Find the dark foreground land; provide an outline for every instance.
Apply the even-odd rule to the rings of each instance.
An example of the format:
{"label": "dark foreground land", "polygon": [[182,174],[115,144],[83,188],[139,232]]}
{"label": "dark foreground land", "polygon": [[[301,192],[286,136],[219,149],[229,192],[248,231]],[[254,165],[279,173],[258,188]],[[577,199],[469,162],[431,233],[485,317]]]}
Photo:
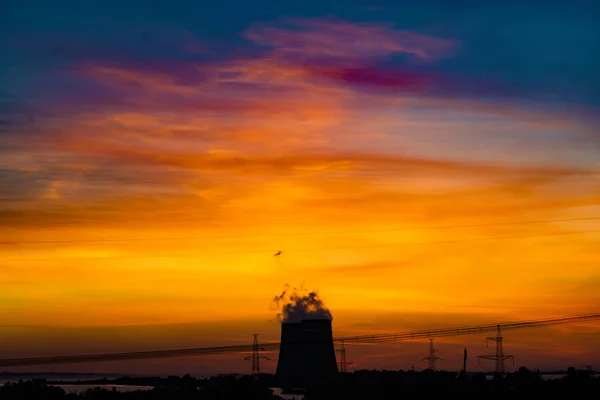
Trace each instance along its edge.
{"label": "dark foreground land", "polygon": [[[502,379],[487,380],[484,374],[466,376],[450,372],[426,370],[422,372],[408,371],[359,371],[349,374],[343,374],[339,382],[309,387],[303,390],[305,400],[325,400],[338,399],[347,400],[419,398],[449,397],[497,399],[508,398],[536,399],[544,397],[553,398],[600,398],[600,377],[594,377],[587,371],[581,371],[570,368],[566,377],[558,379],[543,380],[539,371],[531,371],[524,367]],[[0,400],[38,399],[42,400],[67,399],[175,400],[182,399],[213,400],[247,400],[251,399],[270,400],[281,399],[268,388],[278,386],[272,375],[265,374],[257,377],[247,376],[229,376],[198,379],[189,376],[162,378],[132,378],[104,379],[82,382],[88,384],[153,386],[152,390],[128,392],[95,388],[80,394],[68,394],[61,388],[55,385],[61,383],[38,380],[6,384],[0,388]]]}

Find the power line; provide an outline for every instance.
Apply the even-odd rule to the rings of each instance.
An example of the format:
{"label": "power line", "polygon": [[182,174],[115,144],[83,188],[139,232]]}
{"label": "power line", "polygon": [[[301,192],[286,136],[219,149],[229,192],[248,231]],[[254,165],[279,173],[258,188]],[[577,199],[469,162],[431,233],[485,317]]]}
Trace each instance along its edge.
{"label": "power line", "polygon": [[[504,330],[510,330],[543,327],[600,321],[600,314],[596,313],[544,319],[460,327],[417,331],[335,338],[333,342],[342,343],[365,344],[417,339],[467,335],[494,332],[500,326]],[[15,366],[38,365],[114,361],[169,358],[192,356],[253,352],[254,345],[235,345],[229,346],[151,351],[65,356],[6,359],[0,359],[0,367]],[[280,342],[269,342],[260,345],[261,349],[275,351],[280,347]]]}
{"label": "power line", "polygon": [[[364,248],[379,248],[409,245],[446,244],[495,240],[503,240],[558,236],[572,235],[594,233],[600,232],[600,229],[588,230],[560,232],[533,235],[488,237],[464,239],[414,242],[404,242],[364,245],[354,245],[330,247],[318,247],[293,249],[285,250],[285,253],[304,252],[332,250],[338,250]],[[265,251],[255,251],[249,252],[245,251],[235,252],[220,252],[181,254],[166,253],[162,254],[137,255],[102,257],[79,257],[34,259],[33,261],[81,260],[129,259],[158,258],[169,258],[173,257],[186,258],[192,258],[200,256],[218,256],[241,255],[263,255],[269,253],[269,249]]]}
{"label": "power line", "polygon": [[208,236],[157,237],[153,238],[118,238],[96,239],[68,240],[51,240],[29,241],[0,241],[0,245],[29,244],[50,244],[73,243],[92,243],[115,242],[156,241],[170,241],[204,239],[230,239],[254,237],[300,236],[329,235],[340,235],[371,233],[380,233],[417,230],[451,229],[476,227],[505,226],[531,224],[581,221],[600,220],[600,217],[583,217],[581,218],[574,218],[520,221],[473,224],[443,225],[435,226],[410,227],[368,230],[346,231],[322,231],[300,232],[282,232],[259,234],[224,235]]}
{"label": "power line", "polygon": [[314,250],[328,250],[360,248],[395,247],[393,246],[408,245],[433,244],[441,244],[456,243],[491,240],[500,240],[511,239],[528,238],[554,236],[570,235],[600,232],[599,228],[594,230],[572,231],[532,235],[512,236],[485,237],[481,238],[460,239],[454,240],[425,241],[423,242],[406,242],[382,244],[364,245],[358,245],[338,247],[302,249],[294,249],[288,250],[285,252],[313,251]]}

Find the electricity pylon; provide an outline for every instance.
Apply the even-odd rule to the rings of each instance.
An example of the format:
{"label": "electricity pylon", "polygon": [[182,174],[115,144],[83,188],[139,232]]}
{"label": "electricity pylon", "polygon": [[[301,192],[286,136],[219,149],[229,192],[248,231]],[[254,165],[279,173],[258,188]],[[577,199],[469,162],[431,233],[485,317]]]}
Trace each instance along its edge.
{"label": "electricity pylon", "polygon": [[478,361],[482,359],[492,360],[495,361],[495,375],[500,376],[504,376],[506,371],[505,368],[505,360],[512,359],[514,366],[514,357],[511,355],[505,355],[503,347],[503,338],[501,333],[500,325],[497,326],[497,333],[496,337],[486,337],[486,345],[487,347],[490,340],[496,342],[496,355],[488,355],[478,356]]}
{"label": "electricity pylon", "polygon": [[428,369],[435,370],[436,368],[436,361],[439,360],[444,360],[435,354],[440,352],[434,348],[433,339],[430,339],[429,354],[429,356],[422,359],[422,361],[427,360],[428,360]]}
{"label": "electricity pylon", "polygon": [[344,373],[348,372],[347,369],[348,366],[353,364],[353,362],[347,362],[346,357],[346,351],[343,339],[341,342],[341,347],[339,350],[335,350],[339,352],[340,352],[340,360],[339,364],[340,372]]}
{"label": "electricity pylon", "polygon": [[245,360],[252,360],[252,375],[256,376],[260,374],[260,359],[271,360],[271,359],[265,356],[261,356],[259,352],[265,348],[259,347],[258,340],[258,334],[253,334],[254,338],[253,345],[253,352],[251,356],[245,357]]}

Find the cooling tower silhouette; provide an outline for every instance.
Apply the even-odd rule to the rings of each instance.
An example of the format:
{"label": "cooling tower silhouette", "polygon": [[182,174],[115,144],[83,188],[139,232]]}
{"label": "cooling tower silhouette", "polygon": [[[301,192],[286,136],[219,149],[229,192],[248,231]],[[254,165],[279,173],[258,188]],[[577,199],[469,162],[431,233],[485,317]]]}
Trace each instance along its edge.
{"label": "cooling tower silhouette", "polygon": [[334,382],[339,375],[333,342],[332,327],[331,320],[325,319],[313,319],[311,320],[304,320],[299,323],[282,323],[280,348],[276,376],[277,380],[283,385],[303,385]]}

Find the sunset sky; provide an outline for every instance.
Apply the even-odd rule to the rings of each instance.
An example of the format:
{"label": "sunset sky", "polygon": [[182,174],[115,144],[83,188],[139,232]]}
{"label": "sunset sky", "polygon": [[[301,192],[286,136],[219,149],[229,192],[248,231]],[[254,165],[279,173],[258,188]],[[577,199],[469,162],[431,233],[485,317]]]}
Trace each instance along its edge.
{"label": "sunset sky", "polygon": [[[593,1],[331,1],[77,1],[7,0],[0,15],[0,261],[0,358],[157,349],[250,343],[255,332],[264,340],[278,340],[279,330],[271,300],[288,284],[318,291],[333,315],[334,336],[402,331],[598,312],[600,303],[600,5]],[[506,333],[506,350],[519,364],[541,369],[586,365],[600,359],[600,324]],[[35,370],[185,373],[248,372],[249,366],[239,354],[219,357],[28,368]],[[353,348],[347,352],[358,368],[423,368],[427,341]],[[463,346],[470,350],[470,369],[493,369],[492,363],[477,367],[474,356],[487,353],[484,336],[439,339],[447,369],[460,369]],[[265,362],[264,370],[274,372],[274,362]]]}

